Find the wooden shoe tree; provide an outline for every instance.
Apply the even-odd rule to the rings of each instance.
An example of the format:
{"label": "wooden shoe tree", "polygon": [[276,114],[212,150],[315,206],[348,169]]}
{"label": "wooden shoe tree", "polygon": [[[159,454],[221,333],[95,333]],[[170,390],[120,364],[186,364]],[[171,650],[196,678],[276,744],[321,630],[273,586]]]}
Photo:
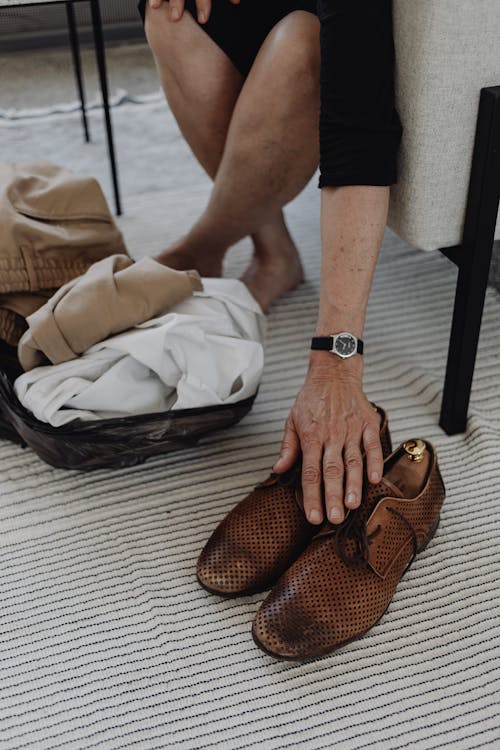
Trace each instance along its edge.
{"label": "wooden shoe tree", "polygon": [[412,439],[403,444],[400,454],[395,459],[390,468],[385,472],[384,477],[397,487],[401,492],[404,498],[412,499],[420,494],[426,480],[430,467],[431,455],[426,446],[425,441],[418,439]]}

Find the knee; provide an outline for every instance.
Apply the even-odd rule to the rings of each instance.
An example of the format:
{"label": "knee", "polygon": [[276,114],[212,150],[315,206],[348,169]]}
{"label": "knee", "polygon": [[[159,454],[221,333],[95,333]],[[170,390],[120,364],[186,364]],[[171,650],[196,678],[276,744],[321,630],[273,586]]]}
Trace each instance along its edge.
{"label": "knee", "polygon": [[146,10],[144,28],[147,41],[155,57],[161,56],[165,49],[170,46],[173,22],[169,20],[168,3],[164,2],[158,9],[151,9],[148,2],[146,5]]}
{"label": "knee", "polygon": [[311,13],[304,11],[296,11],[291,13],[279,23],[271,33],[274,37],[270,40],[275,50],[278,65],[281,62],[281,68],[294,82],[305,81],[309,86],[312,81],[319,90],[320,66],[320,44],[318,19]]}
{"label": "knee", "polygon": [[[156,49],[158,37],[158,22],[160,18],[159,12],[152,11],[147,2],[146,4],[144,27],[146,38],[149,45],[154,53]],[[163,9],[158,9],[159,11]]]}

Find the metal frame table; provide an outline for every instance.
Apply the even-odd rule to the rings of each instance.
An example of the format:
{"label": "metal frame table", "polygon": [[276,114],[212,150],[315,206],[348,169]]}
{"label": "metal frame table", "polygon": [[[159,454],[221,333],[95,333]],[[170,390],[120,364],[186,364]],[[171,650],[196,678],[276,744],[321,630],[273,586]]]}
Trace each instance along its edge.
{"label": "metal frame table", "polygon": [[43,5],[65,5],[68,27],[68,31],[77,86],[80,98],[83,128],[86,142],[90,140],[86,111],[85,94],[82,74],[80,48],[75,16],[73,5],[77,2],[86,2],[90,5],[95,52],[101,90],[111,175],[116,211],[117,215],[121,215],[122,211],[113,134],[110,110],[102,21],[99,0],[0,0],[0,13],[2,8],[25,7]]}

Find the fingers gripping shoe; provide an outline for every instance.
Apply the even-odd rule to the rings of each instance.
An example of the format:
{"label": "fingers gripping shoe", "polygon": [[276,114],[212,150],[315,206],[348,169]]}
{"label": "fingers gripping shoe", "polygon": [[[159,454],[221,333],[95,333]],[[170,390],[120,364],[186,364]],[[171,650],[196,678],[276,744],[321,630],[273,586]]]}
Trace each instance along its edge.
{"label": "fingers gripping shoe", "polygon": [[436,531],[445,494],[444,484],[438,467],[435,449],[430,443],[420,440],[412,440],[400,446],[384,463],[384,476],[378,485],[365,484],[362,503],[359,509],[350,513],[344,523],[332,531],[322,530],[297,560],[284,574],[262,604],[254,620],[252,632],[256,644],[273,657],[285,659],[305,659],[323,655],[364,634],[380,619],[389,605],[401,577],[418,552],[423,550]]}
{"label": "fingers gripping shoe", "polygon": [[[318,526],[309,523],[304,513],[301,484],[301,467],[299,463],[283,475],[273,474],[239,503],[217,527],[200,555],[197,566],[197,575],[199,583],[210,592],[225,596],[233,596],[250,594],[269,588],[303,551],[318,532]],[[386,413],[379,407],[374,407],[381,416],[380,435],[384,456],[391,452],[391,440]],[[334,529],[328,523],[322,529]]]}

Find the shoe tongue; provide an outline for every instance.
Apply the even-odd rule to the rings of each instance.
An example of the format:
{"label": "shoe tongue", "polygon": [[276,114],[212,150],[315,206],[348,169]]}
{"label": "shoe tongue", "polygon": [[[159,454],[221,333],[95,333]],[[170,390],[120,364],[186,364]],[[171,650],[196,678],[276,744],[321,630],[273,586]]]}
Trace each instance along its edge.
{"label": "shoe tongue", "polygon": [[402,491],[399,487],[386,477],[382,477],[381,481],[377,485],[373,486],[377,489],[380,488],[384,496],[388,496],[387,495],[396,497],[401,498],[404,496]]}

